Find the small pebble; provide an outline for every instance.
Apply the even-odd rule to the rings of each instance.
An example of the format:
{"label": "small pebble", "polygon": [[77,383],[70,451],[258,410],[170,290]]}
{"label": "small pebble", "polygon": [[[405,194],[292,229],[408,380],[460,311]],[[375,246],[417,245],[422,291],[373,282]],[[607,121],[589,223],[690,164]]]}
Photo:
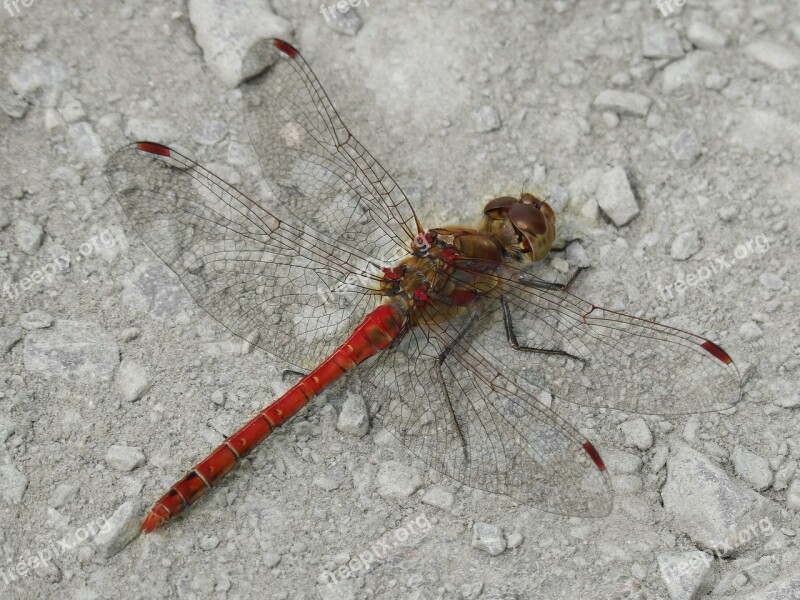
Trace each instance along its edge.
{"label": "small pebble", "polygon": [[61,114],[53,108],[47,108],[44,112],[44,126],[47,133],[51,136],[61,135],[65,133],[67,128],[66,123]]}
{"label": "small pebble", "polygon": [[597,110],[609,111],[621,115],[628,115],[640,117],[645,117],[648,113],[653,100],[640,94],[610,89],[601,92],[595,99],[593,105]]}
{"label": "small pebble", "polygon": [[93,542],[99,554],[106,559],[115,555],[127,546],[140,532],[141,516],[140,506],[133,500],[123,503],[105,523],[103,527],[94,538]]}
{"label": "small pebble", "polygon": [[3,482],[0,486],[0,493],[5,501],[14,504],[19,504],[22,500],[26,492],[29,482],[28,477],[21,472],[12,464],[0,465],[0,482]]}
{"label": "small pebble", "polygon": [[778,43],[767,40],[761,40],[748,44],[745,48],[745,53],[752,58],[761,63],[775,70],[786,70],[793,69],[800,66],[800,59],[796,51]]}
{"label": "small pebble", "polygon": [[661,22],[646,23],[642,28],[642,57],[654,59],[672,59],[684,57],[684,52],[679,35],[675,30],[665,26]]}
{"label": "small pebble", "polygon": [[442,509],[448,511],[451,509],[454,503],[454,494],[440,486],[433,486],[426,491],[422,498],[422,502]]}
{"label": "small pebble", "polygon": [[40,310],[35,310],[23,314],[20,317],[19,323],[21,327],[28,330],[39,329],[43,329],[49,327],[53,324],[54,320],[52,316],[45,312]]}
{"label": "small pebble", "polygon": [[706,23],[699,21],[693,21],[690,25],[687,32],[687,37],[693,45],[701,49],[706,49],[710,50],[724,47],[727,43],[727,36]]}
{"label": "small pebble", "polygon": [[226,401],[224,391],[222,390],[216,390],[211,394],[211,399],[213,403],[219,406],[224,406]]}
{"label": "small pebble", "polygon": [[15,225],[15,237],[17,244],[21,250],[27,254],[31,255],[36,253],[40,247],[44,239],[44,230],[39,224],[23,219],[19,219]]}
{"label": "small pebble", "polygon": [[748,321],[741,325],[739,329],[739,334],[745,341],[752,342],[757,340],[763,337],[763,331],[754,321]]}
{"label": "small pebble", "polygon": [[12,421],[4,416],[0,416],[0,444],[4,443],[13,435],[16,430],[16,424]]}
{"label": "small pebble", "polygon": [[133,402],[141,398],[144,393],[150,388],[152,381],[146,369],[134,361],[126,358],[122,360],[119,366],[116,383],[118,392],[124,401],[129,402]]}
{"label": "small pebble", "polygon": [[472,534],[472,547],[483,551],[492,556],[496,556],[504,552],[507,546],[505,536],[502,528],[498,526],[486,523],[477,522],[473,525]]}
{"label": "small pebble", "polygon": [[218,537],[214,535],[207,535],[202,537],[199,543],[200,548],[205,551],[209,551],[214,549],[219,545],[220,541]]}
{"label": "small pebble", "polygon": [[596,193],[597,203],[602,211],[607,215],[616,226],[620,227],[628,223],[639,214],[639,208],[629,182],[627,175],[622,167],[617,166],[603,174],[599,182]]}
{"label": "small pebble", "polygon": [[762,286],[768,289],[776,291],[780,290],[784,287],[784,283],[782,279],[777,275],[772,273],[764,273],[759,277],[759,281]]}
{"label": "small pebble", "polygon": [[620,426],[622,432],[627,446],[635,447],[643,451],[649,449],[653,443],[653,435],[645,420],[639,417],[622,423]]}
{"label": "small pebble", "polygon": [[737,446],[732,453],[731,458],[737,476],[747,482],[757,491],[762,491],[768,488],[772,482],[773,478],[773,474],[767,460],[740,446]]}
{"label": "small pebble", "polygon": [[363,397],[352,393],[348,393],[337,422],[337,429],[341,432],[350,435],[360,437],[366,434],[369,430],[369,415]]}
{"label": "small pebble", "polygon": [[521,533],[515,532],[507,535],[507,548],[512,549],[518,547],[524,542],[524,537]]}
{"label": "small pebble", "polygon": [[683,129],[676,137],[672,144],[672,155],[680,162],[687,165],[695,162],[701,153],[701,147],[694,133],[691,129]]}
{"label": "small pebble", "polygon": [[677,235],[673,241],[670,250],[670,254],[673,259],[681,261],[686,260],[698,252],[703,248],[703,243],[696,230],[691,230]]}
{"label": "small pebble", "polygon": [[780,396],[773,402],[778,406],[789,409],[796,408],[800,407],[800,394],[796,394],[792,396]]}
{"label": "small pebble", "polygon": [[105,457],[105,461],[110,467],[123,472],[128,472],[144,464],[145,460],[145,456],[139,448],[120,445],[112,445],[108,450]]}
{"label": "small pebble", "polygon": [[787,494],[787,508],[794,511],[800,512],[800,479],[795,479],[789,487]]}
{"label": "small pebble", "polygon": [[500,129],[502,123],[499,114],[495,108],[490,106],[483,106],[475,112],[476,129],[480,133],[486,133]]}

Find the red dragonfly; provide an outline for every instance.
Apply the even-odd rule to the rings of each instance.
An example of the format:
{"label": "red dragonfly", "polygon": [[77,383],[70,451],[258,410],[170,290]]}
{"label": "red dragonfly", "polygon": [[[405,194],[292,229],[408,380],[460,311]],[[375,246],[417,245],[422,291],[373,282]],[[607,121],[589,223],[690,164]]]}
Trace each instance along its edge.
{"label": "red dragonfly", "polygon": [[275,203],[251,199],[174,148],[145,140],[122,148],[110,160],[106,174],[126,215],[147,246],[176,273],[196,303],[229,330],[308,374],[220,445],[156,502],[141,526],[148,533],[179,515],[222,479],[245,456],[323,390],[360,364],[364,393],[376,418],[424,463],[467,486],[506,496],[545,511],[566,515],[605,517],[612,508],[612,488],[596,447],[542,401],[548,394],[581,405],[649,414],[681,414],[723,410],[740,400],[740,377],[730,357],[718,344],[684,331],[595,306],[567,291],[569,286],[543,280],[530,272],[530,265],[548,255],[555,237],[555,215],[548,204],[531,194],[497,198],[486,204],[478,227],[423,228],[402,189],[346,128],[310,67],[294,47],[282,40],[271,40],[251,50],[272,59],[269,69],[243,84],[246,126]]}

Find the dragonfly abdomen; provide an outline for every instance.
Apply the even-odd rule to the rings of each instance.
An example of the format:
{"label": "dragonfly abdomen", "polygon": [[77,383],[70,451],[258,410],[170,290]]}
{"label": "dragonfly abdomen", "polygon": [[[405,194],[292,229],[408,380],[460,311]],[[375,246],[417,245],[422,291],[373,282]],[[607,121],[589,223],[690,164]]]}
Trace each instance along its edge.
{"label": "dragonfly abdomen", "polygon": [[291,418],[313,398],[357,365],[388,347],[403,329],[406,320],[403,308],[398,304],[383,304],[371,312],[356,328],[350,338],[316,368],[227,439],[172,487],[153,507],[142,524],[142,529],[149,533],[183,512],[215,485],[247,455],[268,437],[271,432]]}

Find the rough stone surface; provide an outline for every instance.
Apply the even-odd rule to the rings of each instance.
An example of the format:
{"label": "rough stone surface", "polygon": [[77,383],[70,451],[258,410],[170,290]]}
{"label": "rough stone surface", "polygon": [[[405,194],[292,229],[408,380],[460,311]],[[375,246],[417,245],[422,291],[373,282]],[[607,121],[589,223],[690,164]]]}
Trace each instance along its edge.
{"label": "rough stone surface", "polygon": [[417,491],[422,485],[422,479],[418,470],[414,468],[395,461],[389,461],[382,464],[379,469],[377,478],[379,495],[387,498],[404,499],[409,497]]}
{"label": "rough stone surface", "polygon": [[743,541],[741,534],[750,530],[763,520],[770,518],[770,511],[764,498],[750,491],[737,486],[724,471],[705,456],[687,446],[680,445],[670,453],[668,461],[668,479],[662,491],[664,507],[674,520],[676,530],[686,535],[701,548],[722,556],[733,555],[753,546],[763,544],[765,538],[749,535]]}
{"label": "rough stone surface", "polygon": [[[33,2],[13,16],[0,6],[0,461],[28,479],[23,496],[0,480],[0,568],[3,572],[62,538],[68,542],[128,501],[144,509],[129,521],[134,536],[146,510],[200,459],[298,381],[284,369],[313,366],[348,334],[323,328],[305,329],[295,305],[312,305],[317,312],[339,269],[301,277],[309,295],[277,314],[253,278],[259,265],[268,270],[297,255],[294,235],[262,255],[253,219],[240,241],[263,263],[238,263],[236,285],[213,289],[230,312],[242,298],[238,285],[256,285],[242,318],[244,338],[264,322],[258,341],[234,336],[196,303],[138,234],[112,194],[104,173],[106,162],[123,144],[143,138],[174,145],[276,216],[290,217],[274,194],[288,195],[293,213],[337,185],[327,203],[299,214],[300,227],[316,227],[346,213],[350,223],[332,236],[371,255],[382,232],[394,231],[401,246],[417,228],[369,224],[381,206],[345,207],[353,180],[344,154],[342,183],[308,162],[309,186],[281,191],[259,162],[251,141],[293,142],[298,130],[244,121],[239,88],[244,53],[258,40],[278,32],[299,49],[347,128],[394,179],[381,181],[404,213],[403,189],[424,228],[478,225],[488,199],[534,192],[555,209],[557,234],[550,256],[524,269],[547,281],[564,281],[579,266],[588,266],[569,291],[591,303],[719,341],[738,366],[745,393],[734,411],[670,414],[712,396],[719,379],[659,398],[653,416],[572,404],[581,399],[614,407],[619,387],[637,381],[643,401],[653,406],[655,390],[620,353],[603,372],[596,356],[583,363],[555,356],[510,353],[500,313],[488,315],[462,338],[477,354],[544,389],[533,396],[572,427],[572,443],[591,438],[606,462],[615,509],[602,520],[543,513],[519,500],[478,490],[494,464],[513,464],[521,477],[536,475],[531,457],[506,445],[516,435],[550,443],[555,434],[528,422],[524,405],[498,398],[493,407],[451,396],[458,420],[476,411],[463,433],[470,443],[504,429],[504,457],[472,453],[467,464],[436,381],[410,386],[410,368],[427,376],[440,342],[435,336],[418,364],[395,363],[395,348],[362,364],[309,403],[173,524],[137,538],[110,559],[91,537],[10,585],[0,579],[1,598],[375,598],[511,598],[669,599],[658,557],[691,553],[735,530],[736,550],[713,563],[708,598],[742,600],[796,597],[800,511],[796,507],[800,420],[797,347],[800,217],[800,67],[777,69],[800,50],[800,2],[725,0],[662,3],[621,0],[346,2],[358,5],[346,32],[327,23],[320,4],[295,0],[214,1],[204,16],[195,2]],[[541,309],[515,322],[516,336],[574,351],[581,311],[569,318]],[[619,166],[635,199],[634,218],[621,227],[603,213],[601,178]],[[732,452],[739,446],[766,460],[775,478],[762,493],[736,473]],[[376,413],[361,437],[337,430],[340,406],[355,393]],[[293,364],[258,347],[290,330],[315,354],[314,364]],[[136,402],[127,402],[119,390],[120,357],[140,365],[153,383]],[[675,490],[675,454],[684,439],[716,470],[693,469],[685,490]],[[476,521],[504,527],[507,550],[496,558],[470,546]],[[691,366],[658,344],[633,346],[649,363],[693,378]],[[146,464],[120,472],[103,460],[113,444],[142,449]],[[327,322],[358,323],[367,304],[337,293]],[[621,425],[642,417],[656,440],[648,450],[628,445]],[[703,247],[683,262],[669,255],[677,235],[694,229]],[[195,216],[179,250],[210,242],[207,226]],[[545,498],[585,499],[585,481],[568,488],[545,487]],[[24,329],[23,316],[38,310],[55,318],[49,328]],[[443,361],[464,387],[483,384],[463,377],[457,350]],[[419,478],[378,476],[390,461],[415,470]],[[63,255],[70,266],[31,286],[32,278]],[[765,40],[782,47],[757,60],[748,46]],[[384,427],[384,409],[394,409],[393,432],[405,431],[410,448]],[[382,406],[366,383],[376,378],[394,404]],[[21,222],[39,225],[29,244],[17,235]],[[424,432],[444,437],[450,424],[447,450],[436,449]],[[483,123],[491,132],[477,132],[481,106],[497,114]],[[459,483],[440,470],[469,464]],[[594,101],[605,92],[631,94],[606,105]],[[114,246],[91,243],[101,231],[113,232]],[[717,267],[702,285],[678,285]],[[391,362],[405,368],[391,376],[377,370]],[[94,324],[65,332],[63,321]],[[383,494],[400,481],[400,498]],[[167,255],[179,248],[168,243],[156,250]],[[566,481],[570,455],[557,477]]]}
{"label": "rough stone surface", "polygon": [[50,377],[56,376],[69,381],[87,383],[110,380],[119,362],[119,352],[116,342],[96,323],[73,321],[57,321],[54,327],[31,331],[25,338],[23,354],[25,369]]}

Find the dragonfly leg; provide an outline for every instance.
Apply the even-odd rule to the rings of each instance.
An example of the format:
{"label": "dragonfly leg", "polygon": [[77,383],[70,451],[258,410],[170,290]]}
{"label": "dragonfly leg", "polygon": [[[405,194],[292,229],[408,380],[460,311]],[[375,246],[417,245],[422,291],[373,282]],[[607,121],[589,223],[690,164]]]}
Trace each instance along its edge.
{"label": "dragonfly leg", "polygon": [[[581,358],[573,355],[563,350],[537,348],[526,346],[519,344],[514,331],[513,322],[510,309],[505,299],[501,296],[501,304],[503,312],[503,320],[508,342],[514,349],[519,351],[558,356],[565,356],[577,361],[586,362]],[[568,286],[574,279],[577,273],[564,285]]]}
{"label": "dragonfly leg", "polygon": [[588,267],[579,266],[574,273],[567,281],[567,282],[561,285],[560,288],[563,291],[568,291],[571,286],[582,272]]}
{"label": "dragonfly leg", "polygon": [[473,326],[478,319],[478,315],[474,315],[444,349],[435,360],[435,371],[442,390],[442,393],[459,437],[461,441],[461,446],[464,454],[465,462],[469,460],[467,449],[467,443],[454,410],[444,378],[442,367],[447,357],[459,342]]}

